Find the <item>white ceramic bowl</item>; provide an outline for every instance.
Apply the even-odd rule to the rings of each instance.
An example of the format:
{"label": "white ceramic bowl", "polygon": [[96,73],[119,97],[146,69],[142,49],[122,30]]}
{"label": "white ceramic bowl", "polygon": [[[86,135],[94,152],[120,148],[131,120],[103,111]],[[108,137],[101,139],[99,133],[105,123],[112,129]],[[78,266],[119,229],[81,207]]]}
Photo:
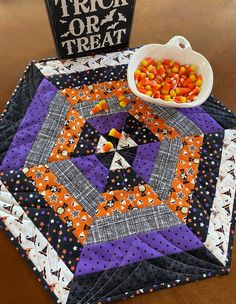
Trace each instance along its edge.
{"label": "white ceramic bowl", "polygon": [[[164,45],[158,44],[152,44],[146,45],[140,48],[134,53],[128,66],[128,83],[131,90],[135,95],[147,102],[155,104],[160,106],[167,107],[190,108],[198,106],[205,102],[211,93],[213,85],[213,72],[211,66],[205,57],[199,53],[193,51],[189,42],[187,39],[181,36],[175,36]],[[134,78],[134,73],[137,68],[142,60],[147,57],[150,57],[158,60],[165,59],[170,59],[178,62],[181,64],[194,64],[197,68],[197,72],[202,75],[203,80],[200,92],[196,100],[192,102],[188,103],[177,103],[173,101],[165,101],[161,99],[153,98],[139,92],[137,89]]]}

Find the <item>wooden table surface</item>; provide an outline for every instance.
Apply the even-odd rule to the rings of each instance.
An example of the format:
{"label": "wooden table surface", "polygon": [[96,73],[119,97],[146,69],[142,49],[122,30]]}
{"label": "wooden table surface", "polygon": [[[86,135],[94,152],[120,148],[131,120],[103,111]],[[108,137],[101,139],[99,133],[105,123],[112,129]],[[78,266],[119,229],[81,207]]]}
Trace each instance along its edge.
{"label": "wooden table surface", "polygon": [[[214,83],[213,94],[223,101],[229,107],[236,112],[236,6],[236,0],[200,0],[196,1],[184,0],[137,0],[134,24],[131,42],[131,46],[135,46],[153,42],[166,43],[173,35],[182,35],[191,41],[193,49],[205,55],[211,64],[214,72]],[[43,0],[0,0],[0,104],[1,110],[18,81],[26,65],[33,59],[39,59],[56,55],[52,37]],[[5,304],[23,303],[28,304],[49,304],[53,302],[37,280],[32,270],[18,254],[14,247],[1,230],[0,232],[0,303]],[[152,304],[211,304],[215,303],[222,304],[231,304],[236,303],[236,251],[235,249],[230,275],[187,284],[182,286],[141,296],[119,303]]]}

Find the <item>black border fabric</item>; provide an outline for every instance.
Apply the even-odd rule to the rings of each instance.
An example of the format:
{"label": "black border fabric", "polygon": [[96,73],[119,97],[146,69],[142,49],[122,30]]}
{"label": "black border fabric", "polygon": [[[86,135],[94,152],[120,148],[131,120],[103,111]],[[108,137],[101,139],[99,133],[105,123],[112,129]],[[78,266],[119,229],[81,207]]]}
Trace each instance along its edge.
{"label": "black border fabric", "polygon": [[224,106],[222,102],[221,102],[216,98],[212,95],[210,95],[210,97],[206,100],[207,101],[200,106],[209,114],[225,129],[232,129],[236,128],[236,116],[229,109]]}
{"label": "black border fabric", "polygon": [[28,107],[32,100],[40,84],[44,78],[43,74],[42,74],[32,62],[28,69],[23,76],[20,82],[18,90],[13,95],[10,99],[3,113],[4,114],[0,121],[0,143],[1,141],[0,150],[0,161],[1,163],[8,149],[26,112]]}

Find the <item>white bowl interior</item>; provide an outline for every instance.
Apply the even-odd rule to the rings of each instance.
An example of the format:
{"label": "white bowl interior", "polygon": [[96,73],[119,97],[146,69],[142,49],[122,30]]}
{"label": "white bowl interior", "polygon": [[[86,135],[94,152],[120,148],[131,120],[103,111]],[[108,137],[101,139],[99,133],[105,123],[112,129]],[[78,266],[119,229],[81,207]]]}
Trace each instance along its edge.
{"label": "white bowl interior", "polygon": [[[167,107],[184,107],[184,108],[197,106],[203,103],[209,96],[211,92],[213,84],[213,74],[212,69],[209,63],[206,58],[202,55],[194,51],[189,47],[183,49],[178,46],[170,45],[166,44],[164,45],[156,44],[152,44],[144,46],[137,50],[131,59],[128,68],[128,81],[130,88],[134,94],[146,101],[159,105]],[[196,100],[190,103],[177,103],[173,101],[164,101],[161,99],[156,99],[143,94],[138,91],[134,79],[134,72],[139,66],[141,61],[146,57],[150,57],[158,60],[165,59],[171,59],[180,63],[181,64],[194,64],[197,68],[197,72],[202,75],[203,80],[202,83],[201,90]]]}

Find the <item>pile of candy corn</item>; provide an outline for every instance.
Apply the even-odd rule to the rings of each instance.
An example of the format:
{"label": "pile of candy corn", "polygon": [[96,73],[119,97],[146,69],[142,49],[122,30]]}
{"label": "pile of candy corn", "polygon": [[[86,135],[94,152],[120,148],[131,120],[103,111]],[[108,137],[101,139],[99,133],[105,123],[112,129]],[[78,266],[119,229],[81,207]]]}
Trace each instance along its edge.
{"label": "pile of candy corn", "polygon": [[107,103],[105,100],[101,100],[100,102],[96,104],[90,112],[93,116],[94,115],[102,111],[105,111],[107,113],[109,110]]}
{"label": "pile of candy corn", "polygon": [[178,103],[193,102],[196,98],[200,91],[202,82],[202,76],[196,72],[196,65],[188,65],[186,64],[182,65],[175,61],[167,59],[159,60],[155,60],[151,58],[145,58],[140,64],[138,69],[134,72],[134,76],[136,84],[138,91],[151,97],[165,100],[166,101],[174,101]]}
{"label": "pile of candy corn", "polygon": [[124,108],[128,105],[129,101],[129,99],[125,97],[122,91],[117,90],[116,93],[116,95],[119,101],[119,105]]}
{"label": "pile of candy corn", "polygon": [[[90,114],[95,115],[100,112],[103,111],[105,111],[107,114],[109,111],[109,107],[105,99],[104,99],[94,105],[95,106],[91,109]],[[124,108],[128,105],[130,101],[129,99],[125,97],[124,92],[120,90],[116,90],[116,92],[115,93],[118,99],[119,103],[120,106]]]}
{"label": "pile of candy corn", "polygon": [[[122,135],[121,134],[121,133],[114,128],[112,128],[109,133],[109,136],[113,137],[117,139],[120,139]],[[109,152],[113,147],[113,146],[112,142],[108,141],[107,143],[102,146],[104,147],[102,147],[104,152]]]}

